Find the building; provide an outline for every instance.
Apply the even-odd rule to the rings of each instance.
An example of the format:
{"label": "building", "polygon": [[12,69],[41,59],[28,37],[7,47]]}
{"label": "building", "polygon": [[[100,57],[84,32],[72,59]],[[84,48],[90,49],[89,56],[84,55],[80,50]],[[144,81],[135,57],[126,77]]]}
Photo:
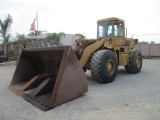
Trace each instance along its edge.
{"label": "building", "polygon": [[[60,45],[68,45],[72,46],[74,45],[76,40],[80,38],[80,36],[72,34],[66,34],[60,38],[60,41],[58,43],[54,41],[54,37],[53,39],[55,33],[47,33],[45,34],[44,34],[36,36],[27,36],[26,40],[25,40],[23,45],[20,45],[18,41],[16,41],[16,40],[9,43],[8,52],[9,50],[9,56],[11,57],[19,55],[17,56],[19,56],[20,51],[21,53],[21,49],[25,47],[26,48],[35,48],[46,47],[50,47]],[[1,43],[0,45],[0,56],[4,55],[3,49],[3,45]]]}
{"label": "building", "polygon": [[27,37],[26,42],[26,46],[27,48],[40,47],[49,47],[57,45],[68,45],[72,46],[74,45],[76,40],[80,38],[80,36],[78,36],[71,34],[65,34],[65,36],[61,37],[59,43],[57,44],[52,37],[49,37],[55,34],[53,33],[46,33],[48,34],[44,34],[36,36],[31,36]]}

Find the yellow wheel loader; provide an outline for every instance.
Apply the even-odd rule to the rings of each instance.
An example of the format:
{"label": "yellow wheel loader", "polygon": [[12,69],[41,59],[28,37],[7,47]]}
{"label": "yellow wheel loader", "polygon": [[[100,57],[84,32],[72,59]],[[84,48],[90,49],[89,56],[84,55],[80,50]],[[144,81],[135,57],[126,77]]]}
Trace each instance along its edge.
{"label": "yellow wheel loader", "polygon": [[97,40],[89,39],[79,39],[73,47],[67,46],[62,46],[43,48],[35,48],[23,49],[19,58],[19,60],[15,71],[10,85],[10,89],[15,93],[23,98],[35,106],[45,111],[70,100],[82,95],[88,91],[87,79],[84,73],[85,70],[90,69],[92,74],[93,78],[99,82],[103,83],[107,83],[111,82],[115,79],[117,72],[119,66],[125,66],[126,72],[135,74],[141,71],[142,63],[142,57],[140,52],[134,48],[138,40],[136,39],[126,38],[127,30],[125,26],[124,20],[117,18],[108,18],[106,19],[98,20],[97,25]]}
{"label": "yellow wheel loader", "polygon": [[140,72],[142,65],[142,58],[141,53],[137,50],[136,50],[135,46],[138,41],[138,39],[126,38],[127,30],[125,27],[125,23],[124,20],[118,18],[112,17],[114,18],[110,18],[99,20],[97,22],[97,38],[96,40],[92,40],[84,39],[77,40],[75,45],[73,48],[76,54],[80,61],[81,67],[83,67],[84,71],[87,69],[91,70],[92,77],[99,82],[103,83],[107,83],[111,82],[115,79],[117,72],[118,66],[125,66],[126,71],[129,73],[137,74],[136,73]]}

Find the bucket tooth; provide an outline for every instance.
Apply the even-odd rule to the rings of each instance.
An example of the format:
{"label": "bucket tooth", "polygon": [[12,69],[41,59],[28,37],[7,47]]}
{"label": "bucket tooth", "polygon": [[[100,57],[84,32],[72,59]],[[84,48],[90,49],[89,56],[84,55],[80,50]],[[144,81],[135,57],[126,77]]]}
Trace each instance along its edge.
{"label": "bucket tooth", "polygon": [[50,109],[58,105],[68,101],[82,95],[83,94],[88,91],[88,88],[87,79],[74,52],[70,46],[57,46],[59,47],[41,48],[37,48],[23,49],[21,54],[15,71],[11,82],[10,89],[15,93],[35,106],[45,111]]}

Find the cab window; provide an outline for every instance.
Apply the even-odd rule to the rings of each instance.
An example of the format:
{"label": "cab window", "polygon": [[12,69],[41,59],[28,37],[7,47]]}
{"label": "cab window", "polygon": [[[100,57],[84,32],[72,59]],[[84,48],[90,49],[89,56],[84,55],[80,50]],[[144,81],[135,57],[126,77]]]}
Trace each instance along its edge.
{"label": "cab window", "polygon": [[122,37],[123,35],[123,24],[120,22],[116,22],[118,23],[114,23],[114,36],[117,37]]}

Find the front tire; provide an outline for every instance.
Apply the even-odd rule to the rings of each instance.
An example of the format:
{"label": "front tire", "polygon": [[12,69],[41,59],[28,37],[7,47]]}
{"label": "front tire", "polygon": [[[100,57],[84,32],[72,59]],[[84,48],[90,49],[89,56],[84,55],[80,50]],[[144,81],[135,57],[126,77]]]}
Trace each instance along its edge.
{"label": "front tire", "polygon": [[114,53],[115,52],[113,52],[109,50],[99,50],[101,51],[97,51],[93,56],[91,60],[90,67],[91,73],[93,78],[97,81],[103,83],[109,83],[113,81],[114,81],[115,78],[117,74],[118,66],[117,58]]}
{"label": "front tire", "polygon": [[141,53],[137,50],[133,50],[132,49],[131,54],[129,58],[129,64],[125,66],[126,71],[129,73],[135,74],[140,72],[141,71],[142,63],[142,57]]}

